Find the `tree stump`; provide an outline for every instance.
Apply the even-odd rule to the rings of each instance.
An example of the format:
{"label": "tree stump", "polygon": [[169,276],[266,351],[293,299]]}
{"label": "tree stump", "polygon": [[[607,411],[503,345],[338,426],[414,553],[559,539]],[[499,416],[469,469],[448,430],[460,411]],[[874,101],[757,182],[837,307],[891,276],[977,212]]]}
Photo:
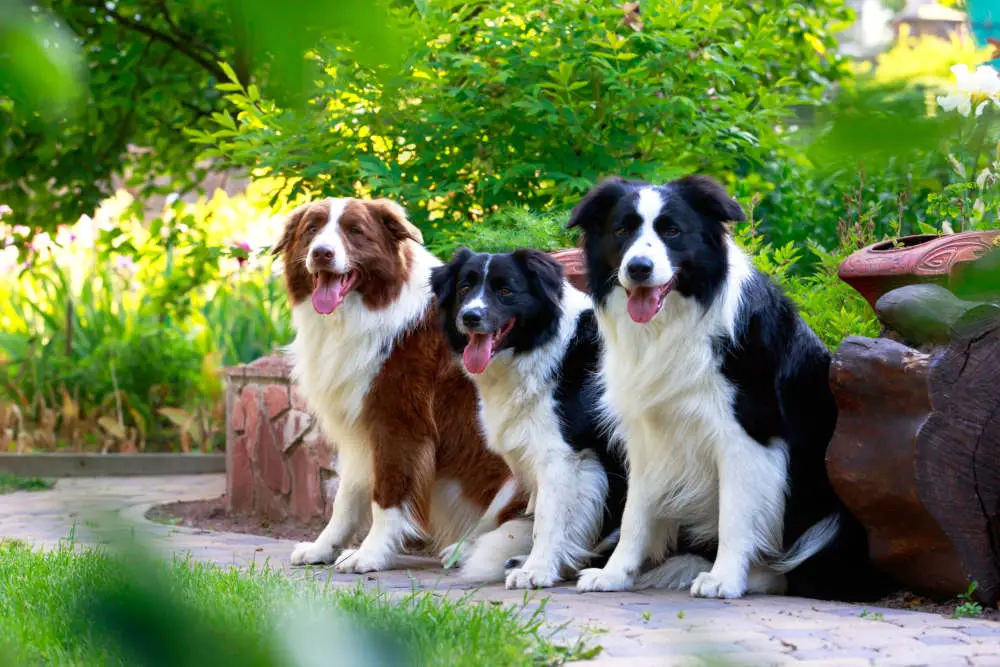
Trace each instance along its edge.
{"label": "tree stump", "polygon": [[961,302],[941,286],[907,286],[883,295],[876,308],[885,325],[899,328],[900,339],[925,348],[923,352],[893,340],[850,337],[836,351],[831,368],[831,384],[839,409],[838,424],[827,455],[828,471],[837,494],[868,529],[872,560],[900,583],[922,594],[951,598],[966,591],[970,582],[977,581],[976,597],[984,604],[995,605],[1000,599],[1000,345],[1000,310],[991,304]]}

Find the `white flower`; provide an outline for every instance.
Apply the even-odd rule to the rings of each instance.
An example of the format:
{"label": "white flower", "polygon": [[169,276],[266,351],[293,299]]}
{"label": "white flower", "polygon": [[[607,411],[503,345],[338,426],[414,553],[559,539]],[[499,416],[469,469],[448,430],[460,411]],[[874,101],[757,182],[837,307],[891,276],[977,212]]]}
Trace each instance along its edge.
{"label": "white flower", "polygon": [[971,99],[969,95],[961,92],[953,92],[945,96],[938,96],[937,101],[943,110],[949,111],[957,110],[963,116],[968,116],[971,110]]}
{"label": "white flower", "polygon": [[979,65],[974,72],[970,72],[968,66],[964,64],[953,65],[951,70],[956,79],[954,89],[950,94],[936,97],[938,104],[946,111],[956,110],[963,116],[967,116],[972,112],[973,102],[976,102],[975,115],[979,117],[991,101],[1000,108],[1000,72],[988,65]]}
{"label": "white flower", "polygon": [[0,204],[0,217],[1,219],[4,215],[12,213],[12,210],[8,205],[4,204]]}

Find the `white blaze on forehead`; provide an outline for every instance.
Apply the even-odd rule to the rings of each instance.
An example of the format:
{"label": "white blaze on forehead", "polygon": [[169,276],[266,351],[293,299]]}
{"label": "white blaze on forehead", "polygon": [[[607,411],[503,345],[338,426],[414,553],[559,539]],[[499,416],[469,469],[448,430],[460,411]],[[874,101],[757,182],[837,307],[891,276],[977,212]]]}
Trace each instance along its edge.
{"label": "white blaze on forehead", "polygon": [[330,213],[327,221],[317,232],[310,244],[309,251],[306,261],[307,269],[311,272],[315,269],[312,258],[312,249],[321,246],[326,246],[332,249],[334,254],[334,271],[338,273],[346,273],[348,266],[347,251],[339,221],[343,214],[350,200],[346,199],[330,198],[328,202]]}
{"label": "white blaze on forehead", "polygon": [[653,262],[653,273],[644,284],[650,286],[658,286],[666,284],[673,276],[675,271],[670,261],[666,246],[656,231],[654,224],[665,203],[662,193],[653,187],[645,187],[639,191],[634,209],[641,219],[642,223],[631,244],[626,250],[619,268],[619,281],[626,287],[631,287],[633,284],[627,273],[628,264],[633,258],[645,257]]}
{"label": "white blaze on forehead", "polygon": [[489,267],[492,256],[487,254],[484,259],[482,270],[481,283],[478,290],[471,300],[465,304],[462,310],[473,308],[485,308],[485,302],[484,295],[487,283]]}
{"label": "white blaze on forehead", "polygon": [[654,221],[659,214],[664,204],[664,202],[660,192],[654,188],[646,187],[639,191],[635,209],[643,221],[643,228],[649,227],[651,229]]}

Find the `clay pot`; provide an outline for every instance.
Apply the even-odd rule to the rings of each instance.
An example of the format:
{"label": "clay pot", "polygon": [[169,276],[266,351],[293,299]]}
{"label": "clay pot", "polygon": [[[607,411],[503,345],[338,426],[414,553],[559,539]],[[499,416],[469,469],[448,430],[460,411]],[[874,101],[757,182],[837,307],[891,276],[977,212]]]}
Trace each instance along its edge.
{"label": "clay pot", "polygon": [[566,276],[570,283],[579,290],[586,292],[588,291],[588,283],[586,270],[582,250],[577,248],[556,251],[551,254],[563,267]]}
{"label": "clay pot", "polygon": [[937,283],[948,287],[953,269],[958,265],[977,260],[989,251],[1000,247],[1000,230],[982,232],[970,232],[946,235],[915,235],[873,244],[852,254],[839,266],[838,276],[860,293],[874,309],[876,302],[884,293],[907,284],[922,283]]}

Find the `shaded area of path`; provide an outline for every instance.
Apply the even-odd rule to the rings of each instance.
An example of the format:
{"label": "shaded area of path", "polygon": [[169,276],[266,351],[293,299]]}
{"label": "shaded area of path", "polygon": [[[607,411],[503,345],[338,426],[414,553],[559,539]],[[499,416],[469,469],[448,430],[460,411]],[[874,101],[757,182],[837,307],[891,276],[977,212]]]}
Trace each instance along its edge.
{"label": "shaded area of path", "polygon": [[[589,639],[605,648],[593,665],[633,667],[706,664],[698,658],[713,653],[719,664],[839,666],[884,665],[930,665],[937,666],[1000,665],[1000,623],[970,619],[949,620],[933,614],[820,602],[798,598],[758,597],[735,601],[695,600],[682,593],[654,592],[580,595],[571,587],[559,587],[535,594],[529,608],[548,596],[547,619],[553,626],[569,623],[566,633],[595,632]],[[287,566],[293,542],[252,535],[223,533],[151,523],[142,518],[150,506],[167,502],[217,497],[226,486],[222,475],[144,478],[82,478],[61,480],[52,491],[14,493],[0,496],[0,537],[21,539],[42,546],[54,546],[73,532],[79,541],[102,541],[110,538],[96,530],[102,513],[112,513],[127,520],[138,534],[167,553],[190,553],[194,558],[226,565],[268,564],[287,570],[292,577],[315,577],[339,585],[356,585],[358,575],[337,575],[327,568],[303,570]],[[453,573],[433,568],[434,562],[413,558],[411,570],[361,576],[364,582],[390,592],[409,592],[415,586],[438,590],[471,588],[461,586]],[[490,585],[474,592],[481,599],[505,603],[521,603],[525,594]]]}

